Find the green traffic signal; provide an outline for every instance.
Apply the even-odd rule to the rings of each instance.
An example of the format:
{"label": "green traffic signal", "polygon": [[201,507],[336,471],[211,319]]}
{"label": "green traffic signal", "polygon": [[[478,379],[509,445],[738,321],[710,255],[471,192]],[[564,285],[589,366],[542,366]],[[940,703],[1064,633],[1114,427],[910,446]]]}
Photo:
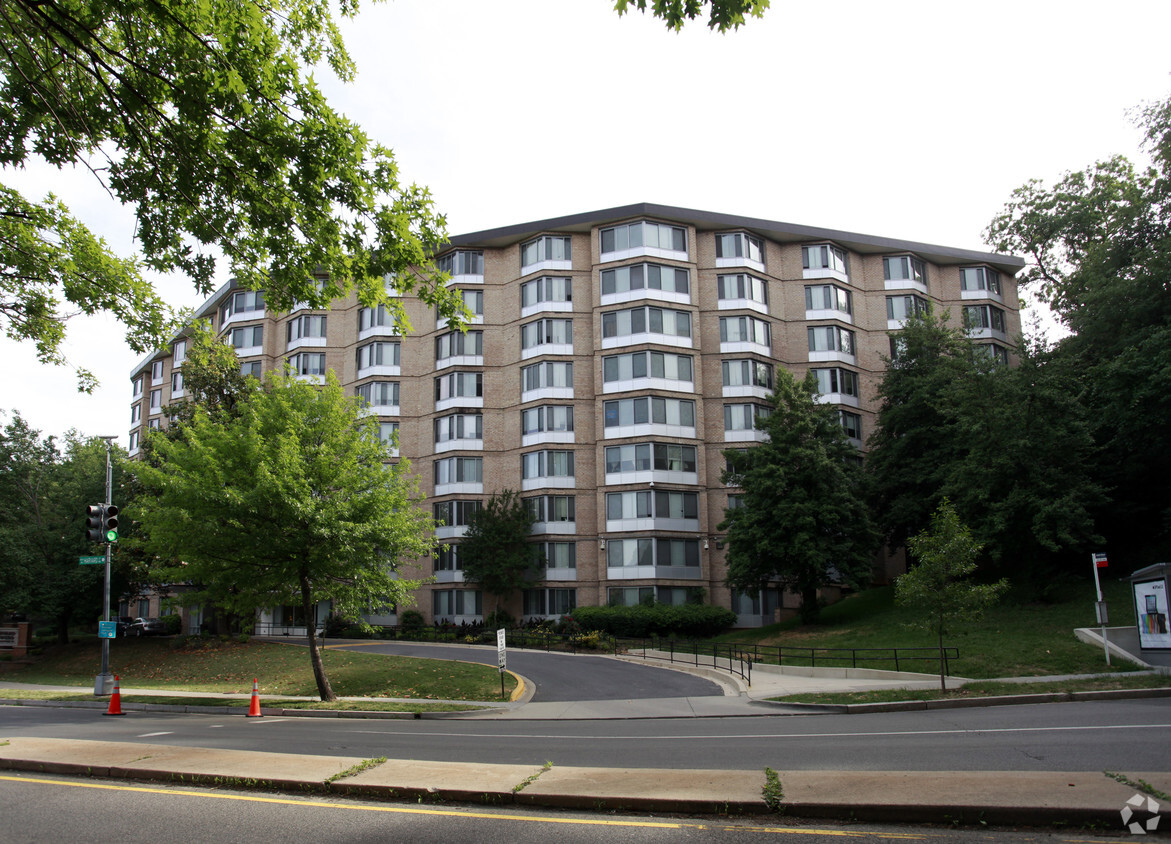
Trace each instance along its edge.
{"label": "green traffic signal", "polygon": [[103,506],[103,526],[105,533],[105,542],[116,542],[118,538],[118,517],[119,508],[115,505],[109,504]]}

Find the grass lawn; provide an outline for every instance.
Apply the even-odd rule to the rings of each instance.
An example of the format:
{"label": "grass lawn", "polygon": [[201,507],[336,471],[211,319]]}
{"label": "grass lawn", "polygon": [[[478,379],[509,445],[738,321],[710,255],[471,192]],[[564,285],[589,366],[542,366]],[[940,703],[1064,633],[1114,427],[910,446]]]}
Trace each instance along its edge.
{"label": "grass lawn", "polygon": [[[945,638],[945,644],[959,649],[959,659],[950,662],[950,674],[977,679],[1136,670],[1138,666],[1112,658],[1112,665],[1107,666],[1102,648],[1077,641],[1073,628],[1096,626],[1092,581],[1068,587],[1057,603],[1034,602],[1018,591],[1011,593],[979,621]],[[795,620],[752,630],[732,631],[717,641],[802,648],[860,648],[933,647],[937,644],[928,633],[907,626],[911,614],[894,604],[892,587],[883,587],[861,592],[823,610],[820,624],[802,626]],[[1112,627],[1135,624],[1129,583],[1109,579],[1103,582],[1104,597],[1108,603]],[[915,663],[910,670],[938,674],[938,660]],[[892,662],[870,664],[866,667],[893,668]],[[808,664],[808,660],[802,661],[786,657],[785,664]]]}
{"label": "grass lawn", "polygon": [[[110,670],[119,676],[123,687],[230,693],[251,693],[253,677],[258,679],[261,697],[267,694],[318,696],[306,647],[252,641],[245,643],[205,640],[179,647],[183,640],[166,638],[115,639],[110,646]],[[500,672],[491,666],[451,661],[357,653],[341,649],[324,649],[323,662],[334,692],[340,696],[483,701],[501,701]],[[23,683],[90,686],[101,665],[100,643],[95,640],[64,646],[50,645],[33,665],[1,675],[6,680]],[[506,673],[504,694],[511,694],[517,681]]]}

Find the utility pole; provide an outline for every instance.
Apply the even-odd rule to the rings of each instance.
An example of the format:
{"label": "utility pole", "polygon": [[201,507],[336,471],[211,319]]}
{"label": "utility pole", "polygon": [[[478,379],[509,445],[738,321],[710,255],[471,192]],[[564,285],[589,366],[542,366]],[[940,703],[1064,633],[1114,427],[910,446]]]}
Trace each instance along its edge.
{"label": "utility pole", "polygon": [[[101,638],[101,671],[95,679],[94,695],[99,696],[112,694],[114,679],[109,667],[109,639]],[[112,542],[106,541],[105,546],[105,561],[103,603],[103,621],[111,621],[110,609],[111,589],[111,566]],[[106,455],[106,478],[105,505],[112,504],[112,480],[111,443],[116,436],[100,436],[105,443]]]}

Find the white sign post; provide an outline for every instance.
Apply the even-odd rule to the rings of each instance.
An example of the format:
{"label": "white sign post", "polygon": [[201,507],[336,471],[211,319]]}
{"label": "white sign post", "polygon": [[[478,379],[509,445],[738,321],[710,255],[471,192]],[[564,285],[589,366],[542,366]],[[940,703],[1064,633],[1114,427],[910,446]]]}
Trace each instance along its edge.
{"label": "white sign post", "polygon": [[501,693],[502,699],[505,695],[505,688],[504,673],[507,667],[506,644],[506,630],[500,627],[497,631],[498,666],[500,672],[501,688]]}
{"label": "white sign post", "polygon": [[1101,552],[1092,553],[1092,565],[1094,576],[1097,602],[1096,607],[1096,612],[1104,645],[1106,664],[1110,665],[1110,655],[1106,629],[1108,618],[1106,603],[1103,599],[1100,583],[1098,569],[1108,567],[1107,553]]}

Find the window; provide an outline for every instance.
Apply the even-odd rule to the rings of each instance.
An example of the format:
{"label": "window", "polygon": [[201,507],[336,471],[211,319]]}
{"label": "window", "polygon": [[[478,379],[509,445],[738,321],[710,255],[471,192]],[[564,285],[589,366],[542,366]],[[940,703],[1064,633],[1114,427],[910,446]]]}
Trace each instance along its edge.
{"label": "window", "polygon": [[647,248],[687,253],[686,230],[682,227],[646,221],[641,221],[602,229],[600,233],[600,250],[602,255],[628,250]]}
{"label": "window", "polygon": [[574,451],[552,451],[532,452],[522,455],[522,479],[527,479],[561,477],[559,478],[574,478]]}
{"label": "window", "polygon": [[573,407],[562,405],[547,405],[522,410],[522,434],[533,434],[547,432],[572,432],[574,428]]}
{"label": "window", "polygon": [[477,616],[482,614],[482,592],[478,590],[456,589],[454,590],[437,590],[432,593],[433,601],[433,614],[436,619],[453,616]]}
{"label": "window", "polygon": [[854,355],[854,332],[835,326],[815,326],[808,328],[809,351],[814,352],[833,351]]}
{"label": "window", "polygon": [[576,589],[555,588],[553,589],[529,589],[523,590],[523,611],[526,616],[563,615],[569,613],[576,609]]}
{"label": "window", "polygon": [[860,440],[862,436],[861,416],[858,414],[842,410],[839,411],[841,424],[847,435],[850,439]]}
{"label": "window", "polygon": [[356,386],[355,393],[367,406],[398,406],[400,402],[400,382],[378,381]]}
{"label": "window", "polygon": [[852,315],[852,296],[851,292],[833,285],[805,286],[806,310],[828,310],[841,312],[848,315]]}
{"label": "window", "polygon": [[435,400],[440,401],[457,397],[478,398],[483,397],[482,374],[478,372],[455,372],[435,378]]}
{"label": "window", "polygon": [[899,281],[903,280],[926,283],[925,263],[920,259],[910,256],[898,256],[896,257],[884,257],[884,279],[890,281]]}
{"label": "window", "polygon": [[180,370],[172,373],[171,382],[171,391],[173,395],[181,394],[184,390],[184,383],[183,374]]}
{"label": "window", "polygon": [[693,492],[659,490],[606,493],[606,519],[611,520],[620,520],[646,518],[675,519],[698,519],[698,494]]}
{"label": "window", "polygon": [[134,424],[139,422],[141,418],[141,404],[133,404],[131,410],[131,423]]}
{"label": "window", "polygon": [[162,390],[152,390],[150,393],[150,411],[152,414],[160,411],[162,406]]}
{"label": "window", "polygon": [[771,391],[773,389],[774,367],[770,364],[751,359],[729,360],[722,361],[722,379],[724,387],[745,386],[760,387]]}
{"label": "window", "polygon": [[522,307],[531,307],[542,303],[557,302],[572,302],[572,280],[568,277],[542,277],[521,284],[521,301]]}
{"label": "window", "polygon": [[458,544],[440,546],[436,551],[434,557],[434,571],[459,571],[463,569],[459,559]]}
{"label": "window", "polygon": [[399,423],[395,421],[389,422],[379,422],[379,441],[385,445],[393,445],[397,450],[397,437],[399,429]]}
{"label": "window", "polygon": [[526,242],[521,247],[521,259],[522,271],[526,267],[547,261],[571,262],[571,237],[545,235]]}
{"label": "window", "polygon": [[758,263],[763,263],[763,240],[746,233],[716,234],[716,258],[743,258]]}
{"label": "window", "polygon": [[178,366],[185,361],[187,344],[187,340],[180,340],[173,343],[172,354],[172,360],[173,366]]}
{"label": "window", "polygon": [[548,361],[522,367],[522,383],[524,391],[547,388],[573,388],[573,362],[564,362]]}
{"label": "window", "polygon": [[572,319],[541,319],[521,326],[521,341],[522,349],[530,349],[537,346],[551,344],[572,346]]}
{"label": "window", "polygon": [[533,517],[535,522],[575,522],[575,496],[546,495],[527,498],[523,499],[524,506]]}
{"label": "window", "polygon": [[230,336],[231,344],[235,349],[259,347],[263,345],[263,325],[256,325],[232,329]]}
{"label": "window", "polygon": [[259,361],[249,361],[241,364],[240,370],[242,375],[249,377],[260,378],[262,373],[262,363]]}
{"label": "window", "polygon": [[745,274],[736,274],[734,275],[721,275],[717,277],[717,283],[718,299],[723,300],[748,300],[768,305],[767,286],[765,281],[756,277]]}
{"label": "window", "polygon": [[821,395],[842,394],[856,397],[860,396],[858,374],[850,370],[834,368],[826,369],[811,369],[817,379],[818,391]]}
{"label": "window", "polygon": [[644,307],[602,313],[603,338],[628,336],[645,333],[691,338],[691,316],[689,312],[664,309],[652,307]]}
{"label": "window", "polygon": [[287,341],[291,342],[305,338],[326,338],[326,323],[327,317],[323,315],[305,315],[294,318],[287,323]]}
{"label": "window", "polygon": [[482,483],[483,478],[482,469],[482,457],[451,457],[434,461],[434,482],[436,486],[457,483]]}
{"label": "window", "polygon": [[393,316],[389,313],[384,305],[379,305],[375,308],[363,307],[359,309],[359,331],[365,331],[377,327],[384,327],[393,326],[394,323]]}
{"label": "window", "polygon": [[129,433],[129,452],[135,452],[139,448],[139,442],[140,432],[136,430]]}
{"label": "window", "polygon": [[132,385],[132,398],[136,398],[142,395],[143,389],[143,378],[140,377],[133,380]]}
{"label": "window", "polygon": [[650,423],[670,425],[691,428],[695,428],[695,401],[687,400],[645,396],[634,398],[608,401],[604,402],[604,424],[606,428]]}
{"label": "window", "polygon": [[470,517],[482,508],[483,504],[480,500],[454,500],[433,503],[433,519],[444,526],[467,526],[470,522]]}
{"label": "window", "polygon": [[164,360],[157,360],[153,362],[152,361],[151,370],[152,383],[158,384],[162,381],[164,373]]}
{"label": "window", "polygon": [[755,420],[767,418],[771,413],[771,407],[753,404],[725,404],[724,409],[724,425],[725,431],[748,431],[755,430],[756,426]]}
{"label": "window", "polygon": [[161,427],[161,418],[152,418],[148,420],[148,428],[152,430],[159,430]]}
{"label": "window", "polygon": [[603,382],[626,381],[647,377],[686,382],[691,382],[693,378],[693,360],[691,356],[649,351],[643,351],[620,355],[608,356],[603,359]]}
{"label": "window", "polygon": [[677,471],[694,473],[696,469],[696,446],[655,443],[642,443],[629,445],[613,446],[605,448],[606,473],[610,474],[615,473],[653,470],[662,471]]}
{"label": "window", "polygon": [[699,567],[699,540],[638,538],[640,539],[615,539],[607,541],[607,567],[646,566],[676,566]]}
{"label": "window", "polygon": [[767,347],[771,347],[771,327],[768,322],[753,317],[743,316],[736,317],[720,317],[720,342],[746,342],[753,343]]}
{"label": "window", "polygon": [[607,596],[608,606],[614,607],[647,605],[653,603],[655,598],[655,587],[609,587]]}
{"label": "window", "polygon": [[978,353],[985,355],[997,363],[1005,365],[1009,363],[1008,349],[995,343],[979,344],[975,347]]}
{"label": "window", "polygon": [[466,275],[482,276],[484,272],[483,267],[483,253],[479,251],[455,251],[437,258],[436,265],[439,270],[451,276]]}
{"label": "window", "polygon": [[639,264],[631,266],[604,270],[601,273],[602,295],[613,294],[645,289],[658,290],[682,294],[689,294],[689,273],[687,269],[649,264]]}
{"label": "window", "polygon": [[576,569],[576,542],[548,542],[538,544],[545,561],[545,569]]}
{"label": "window", "polygon": [[401,359],[401,347],[400,343],[374,342],[359,347],[356,352],[357,369],[361,370],[376,366],[399,366]]}
{"label": "window", "polygon": [[962,291],[986,291],[998,295],[1002,293],[1001,286],[1000,273],[990,268],[982,267],[975,267],[971,268],[960,268],[961,287]]}
{"label": "window", "polygon": [[294,375],[313,376],[323,376],[326,371],[325,353],[307,353],[303,352],[291,356],[287,359]]}
{"label": "window", "polygon": [[221,309],[221,325],[237,314],[263,312],[265,308],[264,291],[240,291],[231,295]]}
{"label": "window", "polygon": [[964,315],[965,327],[972,329],[989,329],[1005,333],[1005,312],[1001,309],[990,305],[964,306]]}
{"label": "window", "polygon": [[923,297],[911,295],[891,296],[886,297],[888,320],[902,321],[911,316],[921,316],[927,314],[930,309],[928,301]]}
{"label": "window", "polygon": [[479,414],[456,414],[438,418],[434,422],[434,440],[435,444],[459,440],[483,440],[483,416]]}
{"label": "window", "polygon": [[483,308],[484,296],[483,291],[479,290],[465,289],[461,289],[459,293],[466,308],[473,316],[482,317],[484,312]]}
{"label": "window", "polygon": [[807,270],[830,270],[845,274],[847,270],[846,251],[832,244],[825,245],[809,246],[802,247],[803,268]]}
{"label": "window", "polygon": [[453,331],[438,336],[435,342],[436,358],[437,362],[456,356],[483,356],[483,331],[471,331],[465,332]]}

